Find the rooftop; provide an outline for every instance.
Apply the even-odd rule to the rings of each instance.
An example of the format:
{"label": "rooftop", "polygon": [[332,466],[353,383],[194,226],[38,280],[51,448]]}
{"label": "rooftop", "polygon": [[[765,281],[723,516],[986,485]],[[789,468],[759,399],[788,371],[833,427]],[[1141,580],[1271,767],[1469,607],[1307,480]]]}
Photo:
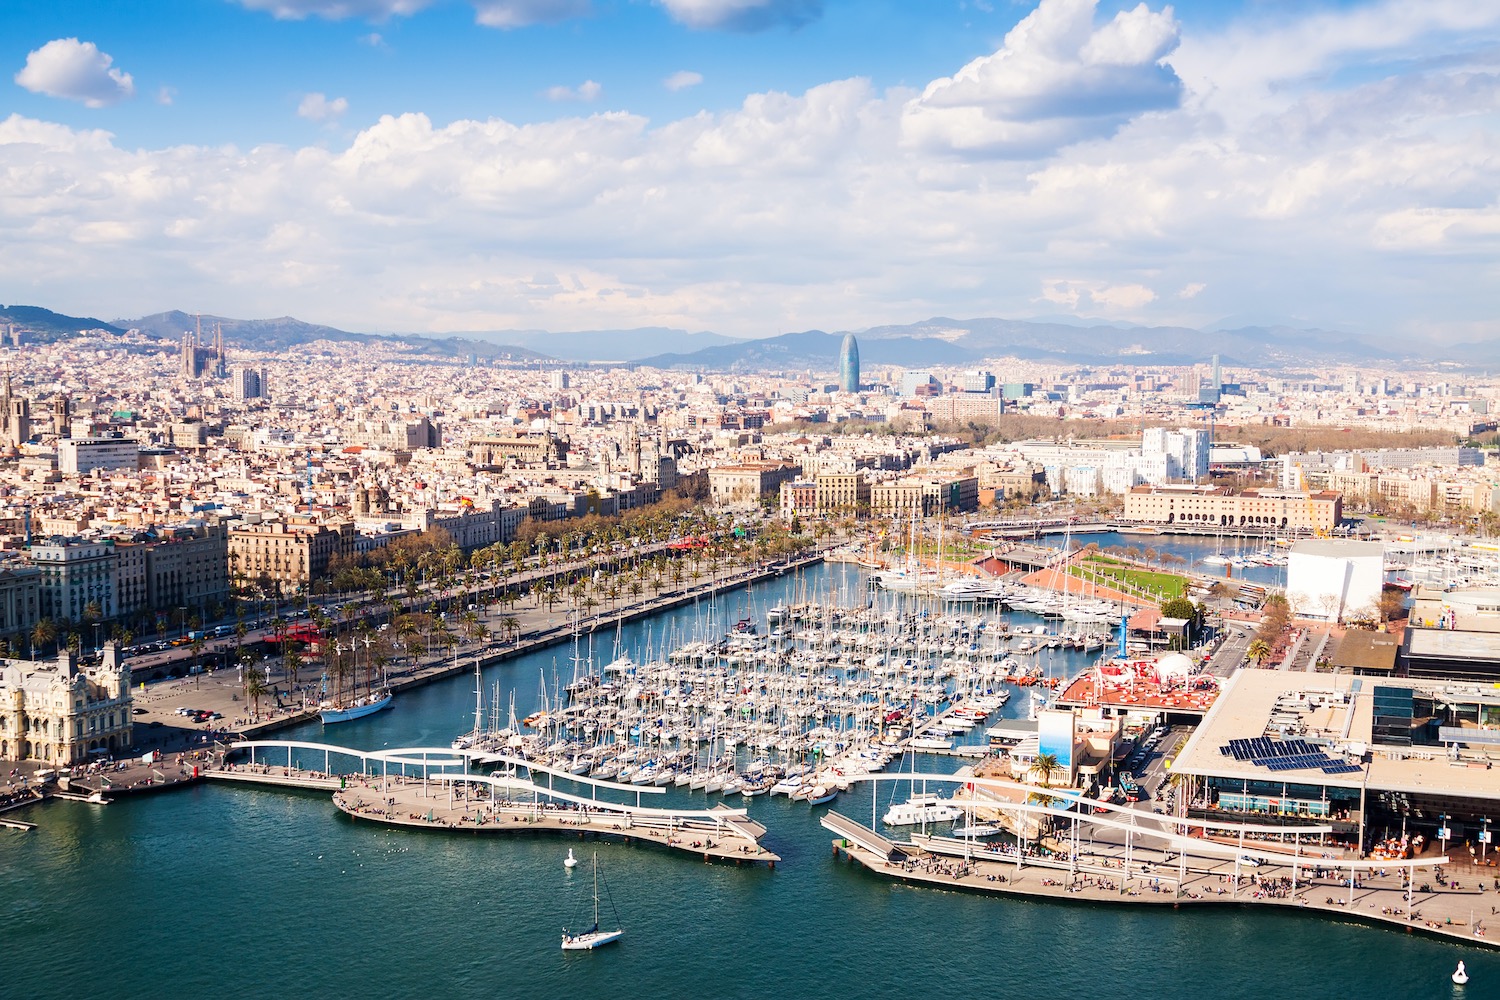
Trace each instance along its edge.
{"label": "rooftop", "polygon": [[[1225,685],[1212,709],[1172,765],[1172,770],[1195,775],[1281,781],[1414,794],[1440,794],[1500,800],[1500,770],[1491,769],[1486,758],[1469,754],[1470,759],[1453,760],[1445,747],[1371,747],[1373,724],[1373,695],[1377,684],[1368,678],[1245,668],[1237,672]],[[1334,759],[1345,749],[1356,762],[1359,754],[1371,758],[1355,771],[1331,774],[1317,767],[1274,771],[1261,764],[1221,752],[1232,741],[1269,737],[1305,741]],[[1479,685],[1435,683],[1424,687],[1453,698],[1483,698]]]}

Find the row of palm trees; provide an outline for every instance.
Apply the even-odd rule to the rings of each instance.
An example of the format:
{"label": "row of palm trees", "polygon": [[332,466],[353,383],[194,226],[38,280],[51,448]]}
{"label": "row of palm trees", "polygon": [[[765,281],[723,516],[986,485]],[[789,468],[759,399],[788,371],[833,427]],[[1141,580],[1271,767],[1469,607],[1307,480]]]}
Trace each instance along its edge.
{"label": "row of palm trees", "polygon": [[[552,610],[566,601],[573,610],[586,613],[607,603],[612,610],[625,595],[637,602],[649,589],[656,596],[670,583],[677,588],[736,567],[783,558],[804,550],[811,539],[776,523],[752,536],[732,531],[732,523],[711,511],[696,509],[688,517],[667,508],[612,521],[597,519],[560,531],[535,531],[530,536],[464,553],[452,543],[398,549],[383,566],[345,567],[340,584],[362,585],[363,593],[329,611],[302,596],[319,638],[319,649],[337,699],[358,688],[361,671],[367,689],[399,654],[407,671],[424,655],[449,654],[463,641],[477,642],[491,637],[477,610],[501,602],[512,610],[528,593],[535,605]],[[268,691],[265,673],[243,645],[243,620],[236,629],[246,697],[255,712]],[[281,636],[281,661],[288,684],[295,690],[302,661],[280,616],[271,622],[274,635]],[[519,641],[521,620],[510,612],[497,622],[501,639]],[[674,554],[658,549],[673,537],[704,540]],[[529,569],[545,574],[527,583],[518,578]],[[373,623],[382,617],[389,627],[379,630]],[[371,605],[383,607],[384,614],[370,614]]]}

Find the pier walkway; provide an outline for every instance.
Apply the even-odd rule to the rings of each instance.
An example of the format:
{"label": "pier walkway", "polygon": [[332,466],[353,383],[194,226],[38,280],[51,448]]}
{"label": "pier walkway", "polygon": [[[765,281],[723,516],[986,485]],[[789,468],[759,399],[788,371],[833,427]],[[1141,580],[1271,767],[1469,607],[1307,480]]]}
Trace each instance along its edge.
{"label": "pier walkway", "polygon": [[[351,818],[410,828],[479,833],[554,832],[599,836],[652,843],[715,860],[765,862],[773,867],[779,856],[760,845],[767,828],[749,818],[746,810],[720,805],[707,809],[671,809],[644,805],[644,796],[665,794],[662,787],[619,784],[578,775],[521,759],[481,751],[418,747],[363,751],[321,743],[261,740],[233,745],[232,752],[249,754],[248,762],[231,763],[203,772],[208,780],[333,792],[334,805]],[[337,773],[334,758],[353,758],[360,768]],[[303,766],[310,756],[314,762],[322,755],[322,771]],[[476,765],[501,769],[483,774],[470,769]],[[558,780],[570,782],[577,792],[557,787]],[[634,796],[633,804],[609,796]]]}
{"label": "pier walkway", "polygon": [[[1500,879],[1470,872],[1453,881],[1464,869],[1441,857],[1412,860],[1352,860],[1327,852],[1316,842],[1330,829],[1322,826],[1286,827],[1212,823],[1157,814],[1066,793],[1084,809],[1101,809],[1100,814],[1078,813],[1054,804],[1058,790],[998,779],[910,774],[858,776],[850,780],[966,783],[971,792],[952,801],[980,813],[1050,816],[1054,828],[1043,847],[1010,839],[971,840],[913,834],[907,844],[890,841],[854,820],[830,810],[820,823],[834,835],[833,850],[878,875],[941,888],[1068,901],[1154,905],[1272,905],[1440,936],[1494,948],[1489,932],[1500,920],[1483,912],[1500,900]],[[1274,833],[1294,838],[1293,849],[1259,839]],[[982,795],[1003,792],[1027,795],[1024,801],[999,801]],[[1446,883],[1437,877],[1439,866],[1449,874]],[[1080,830],[1095,828],[1086,843]]]}

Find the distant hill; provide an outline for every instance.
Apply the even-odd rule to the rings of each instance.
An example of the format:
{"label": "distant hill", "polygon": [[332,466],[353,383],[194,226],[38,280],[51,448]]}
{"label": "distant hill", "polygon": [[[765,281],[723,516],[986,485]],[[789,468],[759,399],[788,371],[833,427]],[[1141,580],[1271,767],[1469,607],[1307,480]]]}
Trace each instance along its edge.
{"label": "distant hill", "polygon": [[552,357],[569,361],[631,362],[652,356],[671,353],[691,353],[720,346],[745,343],[729,337],[709,332],[694,333],[674,328],[647,327],[641,328],[562,332],[539,330],[514,330],[460,334],[467,338],[518,345],[540,351]]}
{"label": "distant hill", "polygon": [[211,341],[216,324],[222,329],[226,343],[261,350],[276,350],[317,340],[368,342],[374,338],[369,335],[348,332],[334,328],[305,322],[288,316],[272,319],[245,320],[209,315],[198,316],[175,310],[129,320],[116,321],[157,339],[179,341],[185,333],[201,326],[205,340]]}
{"label": "distant hill", "polygon": [[[836,366],[843,335],[818,331],[806,331],[757,340],[735,342],[686,354],[664,354],[642,359],[639,364],[662,368],[702,368],[727,371],[742,370],[814,369],[831,370]],[[967,351],[949,344],[912,337],[885,337],[860,341],[861,365],[949,365],[966,363],[973,356]]]}
{"label": "distant hill", "polygon": [[408,343],[416,353],[455,357],[471,354],[484,358],[504,357],[519,360],[544,360],[550,356],[524,347],[456,336],[438,337],[415,335],[379,335],[350,332],[327,326],[309,323],[290,317],[250,320],[204,315],[200,317],[179,311],[167,311],[138,319],[117,321],[120,325],[140,330],[143,334],[164,340],[179,341],[185,332],[197,328],[200,320],[205,340],[211,340],[215,324],[221,328],[227,345],[266,351],[275,351],[320,340],[363,343],[381,341]]}
{"label": "distant hill", "polygon": [[0,306],[0,328],[12,324],[26,331],[25,342],[52,342],[71,338],[88,331],[101,330],[116,334],[123,333],[124,330],[96,318],[66,316],[41,307],[20,305]]}
{"label": "distant hill", "polygon": [[[914,366],[970,364],[1003,356],[1091,365],[1144,364],[1183,365],[1203,362],[1217,352],[1226,363],[1273,366],[1354,359],[1396,360],[1404,355],[1346,334],[1281,327],[1202,331],[1184,327],[1130,327],[1111,323],[1080,326],[1071,323],[983,318],[963,320],[937,317],[914,324],[879,326],[857,331],[862,364]],[[830,371],[835,367],[843,332],[808,331],[759,340],[741,341],[687,353],[665,353],[641,359],[640,363],[657,367],[729,370],[766,370],[812,368]]]}
{"label": "distant hill", "polygon": [[1090,364],[1133,363],[1188,364],[1201,362],[1217,352],[1228,363],[1275,365],[1316,360],[1393,359],[1402,355],[1346,333],[1276,327],[1200,330],[1184,327],[1151,327],[1104,324],[1083,327],[1062,323],[985,318],[962,320],[939,317],[903,326],[881,326],[857,333],[863,350],[867,340],[918,337],[942,341],[967,352],[972,360],[1009,355],[1026,358],[1049,358]]}
{"label": "distant hill", "polygon": [[[1357,361],[1395,362],[1410,358],[1430,363],[1449,360],[1472,366],[1500,365],[1500,348],[1488,343],[1419,348],[1416,344],[1386,345],[1365,336],[1277,324],[1235,326],[1244,318],[1228,318],[1203,330],[1172,326],[1149,327],[1067,317],[1027,320],[995,318],[955,319],[941,316],[910,324],[876,326],[856,331],[865,365],[964,365],[1006,356],[1084,365],[1160,364],[1171,365],[1201,363],[1218,353],[1226,364],[1276,368],[1330,362]],[[444,336],[357,333],[285,317],[249,320],[203,315],[200,322],[206,339],[219,324],[229,345],[273,352],[316,341],[405,343],[415,355],[514,359],[519,361],[620,362],[664,367],[735,371],[801,369],[834,370],[843,331],[810,330],[761,339],[736,339],[714,333],[659,327],[558,332],[542,330],[475,331]],[[199,323],[199,317],[177,310],[130,320],[105,321],[65,316],[38,306],[0,307],[0,324],[16,323],[34,343],[68,339],[91,329],[120,333],[130,328],[172,344]]]}

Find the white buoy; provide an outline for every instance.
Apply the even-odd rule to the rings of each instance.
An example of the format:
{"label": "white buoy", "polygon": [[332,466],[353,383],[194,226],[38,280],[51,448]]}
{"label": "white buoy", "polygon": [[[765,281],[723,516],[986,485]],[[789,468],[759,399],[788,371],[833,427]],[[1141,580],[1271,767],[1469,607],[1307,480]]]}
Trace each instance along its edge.
{"label": "white buoy", "polygon": [[576,866],[578,862],[574,855],[573,850],[569,847],[568,855],[564,862],[565,868],[570,869]]}
{"label": "white buoy", "polygon": [[1460,961],[1455,972],[1452,975],[1452,982],[1458,985],[1463,985],[1468,982],[1469,977],[1466,971],[1464,962]]}

